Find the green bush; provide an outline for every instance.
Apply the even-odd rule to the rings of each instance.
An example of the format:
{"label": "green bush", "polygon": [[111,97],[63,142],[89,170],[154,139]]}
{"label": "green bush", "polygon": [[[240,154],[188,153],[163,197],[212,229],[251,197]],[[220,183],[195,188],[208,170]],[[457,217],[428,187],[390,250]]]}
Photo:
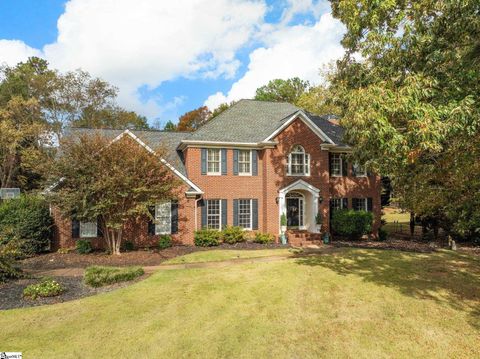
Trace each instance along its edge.
{"label": "green bush", "polygon": [[220,244],[220,240],[222,236],[221,232],[218,231],[213,229],[204,229],[196,231],[195,232],[194,239],[194,243],[196,246],[207,247],[213,246],[217,246]]}
{"label": "green bush", "polygon": [[362,235],[370,233],[372,232],[373,214],[370,212],[365,211],[343,210],[334,210],[332,216],[332,231],[336,234],[343,236],[346,236],[352,239],[359,239]]}
{"label": "green bush", "polygon": [[13,240],[17,240],[20,245],[20,248],[23,254],[30,255],[41,252],[47,248],[52,234],[53,220],[50,215],[49,206],[45,200],[37,196],[30,195],[28,196],[22,196],[17,199],[4,201],[0,203],[0,244],[5,244]]}
{"label": "green bush", "polygon": [[15,259],[20,255],[21,251],[16,243],[17,242],[12,241],[8,243],[0,246],[0,283],[6,282],[7,280],[20,278],[22,275],[21,271],[15,264]]}
{"label": "green bush", "polygon": [[134,249],[134,243],[131,241],[125,241],[123,245],[123,249],[126,251],[133,251]]}
{"label": "green bush", "polygon": [[242,227],[234,226],[227,226],[222,232],[222,237],[224,242],[229,244],[233,244],[243,242],[246,240],[245,237],[245,233]]}
{"label": "green bush", "polygon": [[385,229],[381,227],[380,229],[379,227],[378,234],[378,238],[380,241],[384,241],[388,239],[388,233]]}
{"label": "green bush", "polygon": [[111,284],[132,280],[144,274],[143,268],[139,267],[127,267],[121,268],[115,267],[91,266],[86,268],[84,276],[84,282],[89,285],[93,287],[98,287]]}
{"label": "green bush", "polygon": [[266,244],[273,243],[275,239],[275,236],[271,234],[265,233],[256,233],[254,241],[255,243]]}
{"label": "green bush", "polygon": [[53,279],[49,277],[45,277],[37,284],[33,284],[26,287],[23,291],[23,296],[28,297],[32,299],[36,299],[39,297],[51,297],[59,295],[65,291],[65,288],[59,283]]}
{"label": "green bush", "polygon": [[90,241],[82,239],[76,241],[76,249],[79,254],[87,254],[91,252],[92,252],[92,246]]}
{"label": "green bush", "polygon": [[170,235],[160,235],[158,242],[158,247],[160,250],[168,248],[172,246],[172,240]]}

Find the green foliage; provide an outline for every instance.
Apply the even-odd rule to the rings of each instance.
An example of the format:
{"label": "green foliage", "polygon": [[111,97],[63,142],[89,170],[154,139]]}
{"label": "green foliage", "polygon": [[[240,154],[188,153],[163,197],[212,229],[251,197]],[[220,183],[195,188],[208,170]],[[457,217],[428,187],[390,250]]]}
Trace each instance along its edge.
{"label": "green foliage", "polygon": [[256,100],[264,101],[283,102],[296,103],[300,96],[308,90],[311,84],[307,81],[304,81],[297,77],[285,80],[281,79],[277,79],[271,80],[268,84],[257,89],[255,97]]}
{"label": "green foliage", "polygon": [[170,235],[160,235],[158,242],[158,247],[160,250],[168,248],[172,246],[172,239]]}
{"label": "green foliage", "polygon": [[222,233],[217,230],[211,229],[201,229],[203,230],[199,230],[195,231],[194,239],[194,243],[196,246],[205,247],[218,246],[222,237]]}
{"label": "green foliage", "polygon": [[263,233],[257,232],[255,235],[254,241],[255,243],[266,244],[273,243],[275,239],[275,236],[271,234],[267,233]]}
{"label": "green foliage", "polygon": [[221,234],[222,236],[223,242],[230,244],[233,244],[243,242],[246,240],[245,235],[245,233],[242,227],[236,226],[226,226],[228,227],[224,228]]}
{"label": "green foliage", "polygon": [[80,239],[76,241],[76,249],[79,254],[87,254],[92,252],[92,246],[90,240]]}
{"label": "green foliage", "polygon": [[480,3],[476,0],[457,1],[397,0],[380,2],[347,0],[332,0],[333,15],[343,22],[347,30],[342,41],[346,51],[345,58],[338,62],[336,71],[330,78],[332,96],[345,114],[341,121],[345,129],[345,140],[354,146],[353,156],[362,163],[368,162],[369,167],[391,178],[394,191],[402,206],[418,215],[435,216],[442,227],[448,232],[471,238],[479,235],[480,201],[480,181],[478,175],[480,168],[480,136],[480,48],[479,32],[480,24]]}
{"label": "green foliage", "polygon": [[384,241],[388,239],[388,232],[382,227],[380,227],[378,231],[378,238],[380,241]]}
{"label": "green foliage", "polygon": [[53,279],[49,277],[45,277],[37,284],[33,284],[26,287],[23,291],[23,296],[28,297],[32,299],[36,299],[39,297],[50,297],[57,296],[64,292],[65,288],[59,283]]}
{"label": "green foliage", "polygon": [[210,119],[211,120],[219,115],[234,105],[238,101],[233,101],[229,103],[224,103],[219,105],[211,114]]}
{"label": "green foliage", "polygon": [[342,236],[346,236],[352,239],[357,239],[366,234],[371,233],[372,229],[373,217],[373,213],[365,211],[345,210],[334,210],[332,216],[332,229],[334,233]]}
{"label": "green foliage", "polygon": [[175,131],[177,130],[177,126],[171,121],[169,120],[165,125],[163,129],[165,131],[171,131],[169,132]]}
{"label": "green foliage", "polygon": [[287,218],[285,213],[282,213],[280,220],[281,226],[287,226]]}
{"label": "green foliage", "polygon": [[333,114],[340,116],[342,113],[342,109],[338,106],[333,103],[334,100],[330,91],[326,87],[322,86],[311,87],[307,92],[305,92],[296,100],[295,105],[308,111],[314,114],[320,115]]}
{"label": "green foliage", "polygon": [[128,240],[123,243],[123,249],[126,251],[133,251],[134,249],[134,243],[131,241]]}
{"label": "green foliage", "polygon": [[22,275],[21,271],[15,264],[15,259],[21,256],[22,254],[21,250],[18,245],[15,241],[11,241],[6,244],[0,244],[0,283],[6,282],[7,280],[20,278]]}
{"label": "green foliage", "polygon": [[321,213],[319,211],[315,217],[315,221],[317,225],[321,225],[323,222],[323,217]]}
{"label": "green foliage", "polygon": [[53,220],[50,215],[48,203],[43,199],[32,195],[22,196],[17,199],[4,201],[0,203],[0,244],[5,244],[14,240],[20,244],[20,248],[23,254],[30,255],[40,252],[48,247],[52,232]]}
{"label": "green foliage", "polygon": [[123,268],[115,267],[91,266],[86,268],[84,275],[84,282],[88,285],[95,287],[99,287],[120,282],[129,281],[141,276],[145,273],[142,267],[121,267]]}

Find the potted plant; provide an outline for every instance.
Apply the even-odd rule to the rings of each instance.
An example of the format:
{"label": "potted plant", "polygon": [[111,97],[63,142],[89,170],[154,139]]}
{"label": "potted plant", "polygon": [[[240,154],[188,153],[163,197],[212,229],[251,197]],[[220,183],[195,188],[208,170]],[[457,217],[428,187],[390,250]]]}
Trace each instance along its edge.
{"label": "potted plant", "polygon": [[318,234],[319,232],[320,234],[322,225],[323,219],[322,214],[320,212],[316,215],[315,219],[316,223],[316,228]]}
{"label": "potted plant", "polygon": [[284,233],[286,232],[287,228],[287,218],[285,213],[284,212],[281,216],[280,220],[281,228],[281,232]]}

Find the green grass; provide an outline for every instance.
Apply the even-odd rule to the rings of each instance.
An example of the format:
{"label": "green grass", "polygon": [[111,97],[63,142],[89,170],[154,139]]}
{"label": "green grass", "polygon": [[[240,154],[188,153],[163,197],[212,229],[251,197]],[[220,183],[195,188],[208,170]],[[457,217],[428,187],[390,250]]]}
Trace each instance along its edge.
{"label": "green grass", "polygon": [[195,252],[190,254],[174,258],[163,263],[170,264],[191,263],[200,262],[204,262],[221,261],[242,258],[249,258],[273,256],[279,255],[292,254],[287,248],[283,249],[281,248],[279,249],[246,250],[212,250]]}
{"label": "green grass", "polygon": [[85,269],[84,278],[84,283],[93,287],[99,287],[120,282],[130,281],[144,274],[143,268],[135,266],[133,267],[126,267],[118,268],[120,267],[97,266],[90,266]]}
{"label": "green grass", "polygon": [[0,312],[0,342],[3,351],[22,351],[27,358],[109,358],[113,357],[158,358],[196,357],[205,358],[262,358],[267,357],[290,358],[467,358],[480,357],[480,259],[456,253],[421,254],[374,250],[344,249],[334,254],[264,263],[246,263],[223,268],[184,269],[159,271],[147,279],[125,288],[80,300],[48,306]]}
{"label": "green grass", "polygon": [[392,211],[390,210],[385,213],[382,217],[387,223],[392,223],[396,222],[401,223],[409,223],[410,219],[410,214],[407,212],[402,212],[399,210]]}

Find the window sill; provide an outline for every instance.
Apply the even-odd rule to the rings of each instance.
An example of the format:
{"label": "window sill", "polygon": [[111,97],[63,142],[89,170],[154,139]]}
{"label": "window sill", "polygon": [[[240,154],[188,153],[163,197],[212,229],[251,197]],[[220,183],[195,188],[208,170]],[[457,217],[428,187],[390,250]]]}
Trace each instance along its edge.
{"label": "window sill", "polygon": [[210,173],[208,171],[206,175],[209,176],[220,176],[223,174],[219,173]]}
{"label": "window sill", "polygon": [[238,173],[238,176],[248,176],[246,177],[251,176],[252,176],[252,173]]}
{"label": "window sill", "polygon": [[310,177],[310,174],[291,174],[287,173],[286,176],[291,177]]}

